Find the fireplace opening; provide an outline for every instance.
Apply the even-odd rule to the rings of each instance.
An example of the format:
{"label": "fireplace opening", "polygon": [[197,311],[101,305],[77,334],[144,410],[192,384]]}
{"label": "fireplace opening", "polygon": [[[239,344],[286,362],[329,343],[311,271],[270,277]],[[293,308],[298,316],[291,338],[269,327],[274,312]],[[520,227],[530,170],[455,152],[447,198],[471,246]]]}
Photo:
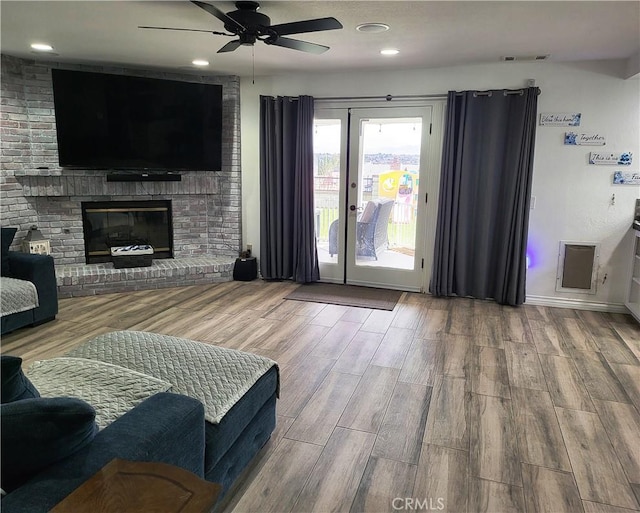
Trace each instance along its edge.
{"label": "fireplace opening", "polygon": [[173,258],[173,236],[171,208],[171,200],[151,200],[147,201],[124,201],[82,202],[82,214],[86,260],[87,264],[113,261],[110,252],[111,247],[139,244],[150,244],[154,249],[153,259],[168,258]]}

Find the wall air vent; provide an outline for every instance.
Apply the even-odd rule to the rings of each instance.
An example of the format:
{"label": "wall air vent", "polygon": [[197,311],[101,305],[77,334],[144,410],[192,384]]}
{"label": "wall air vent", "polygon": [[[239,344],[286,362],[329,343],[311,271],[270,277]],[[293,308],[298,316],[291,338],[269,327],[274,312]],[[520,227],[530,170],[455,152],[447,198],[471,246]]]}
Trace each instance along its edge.
{"label": "wall air vent", "polygon": [[520,56],[505,56],[501,57],[501,60],[510,62],[513,61],[540,61],[549,59],[550,55],[542,55]]}
{"label": "wall air vent", "polygon": [[574,292],[592,294],[596,294],[596,287],[599,256],[599,248],[600,244],[595,242],[580,242],[560,241],[557,276],[556,279],[556,291],[561,292]]}

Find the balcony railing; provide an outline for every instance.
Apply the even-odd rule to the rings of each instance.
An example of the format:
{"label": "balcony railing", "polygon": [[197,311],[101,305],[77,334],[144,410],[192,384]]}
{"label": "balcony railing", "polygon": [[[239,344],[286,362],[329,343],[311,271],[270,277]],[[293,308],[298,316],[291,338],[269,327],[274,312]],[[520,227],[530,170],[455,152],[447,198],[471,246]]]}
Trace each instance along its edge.
{"label": "balcony railing", "polygon": [[[396,204],[389,222],[388,229],[388,237],[390,247],[401,247],[414,249],[416,224],[415,209],[410,205],[400,205]],[[315,212],[316,231],[319,243],[328,243],[329,237],[329,227],[339,216],[339,207],[316,207]],[[405,221],[397,221],[394,219],[405,219]]]}

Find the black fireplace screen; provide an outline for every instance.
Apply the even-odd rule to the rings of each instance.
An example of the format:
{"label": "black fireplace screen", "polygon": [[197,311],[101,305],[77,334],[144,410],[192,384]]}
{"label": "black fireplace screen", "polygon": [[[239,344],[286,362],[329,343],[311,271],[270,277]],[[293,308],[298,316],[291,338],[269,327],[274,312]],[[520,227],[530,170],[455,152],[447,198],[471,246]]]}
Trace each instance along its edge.
{"label": "black fireplace screen", "polygon": [[154,249],[154,258],[173,258],[173,248],[171,214],[171,201],[120,201],[98,202],[82,202],[82,212],[86,259],[87,263],[111,262],[110,247],[125,246],[135,244],[150,244]]}

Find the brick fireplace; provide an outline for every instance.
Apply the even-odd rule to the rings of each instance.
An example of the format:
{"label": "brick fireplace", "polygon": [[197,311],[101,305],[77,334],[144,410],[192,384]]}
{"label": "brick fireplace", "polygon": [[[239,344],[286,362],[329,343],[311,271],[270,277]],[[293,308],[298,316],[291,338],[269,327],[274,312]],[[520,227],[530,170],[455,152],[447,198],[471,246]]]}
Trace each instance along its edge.
{"label": "brick fireplace", "polygon": [[[66,171],[58,176],[25,175],[16,177],[23,186],[23,192],[37,212],[37,223],[41,230],[50,240],[62,297],[68,296],[183,285],[230,280],[237,251],[233,249],[240,246],[240,211],[239,198],[222,192],[229,188],[228,175],[221,173],[183,172],[181,182],[114,183],[106,181],[106,173],[98,171]],[[108,259],[102,259],[103,263],[86,264],[85,229],[83,225],[83,204],[114,205],[171,205],[171,249],[174,259],[155,259],[152,267],[133,270],[115,270]]]}
{"label": "brick fireplace", "polygon": [[[18,227],[13,250],[17,248],[31,225],[36,224],[51,243],[61,296],[79,295],[231,280],[233,262],[241,246],[241,197],[239,108],[239,78],[230,76],[201,76],[154,71],[39,62],[2,55],[1,98],[3,104],[1,124],[2,137],[0,187],[0,210],[3,226]],[[51,72],[51,67],[213,83],[223,85],[223,150],[221,171],[180,171],[181,182],[107,182],[108,170],[61,169],[58,164]],[[154,265],[146,270],[114,270],[111,263],[86,264],[82,208],[84,202],[138,202],[155,201],[170,202],[172,214],[172,259],[154,260]]]}
{"label": "brick fireplace", "polygon": [[178,258],[225,255],[236,255],[235,248],[240,248],[240,232],[241,228],[239,186],[234,187],[227,172],[183,172],[181,182],[114,182],[107,182],[105,171],[65,171],[57,176],[37,176],[32,175],[16,176],[16,180],[22,184],[24,195],[37,213],[37,223],[43,233],[51,239],[52,253],[59,265],[85,263],[85,248],[82,215],[82,204],[93,202],[125,202],[130,205],[134,202],[159,201],[170,202],[172,214],[173,257]]}

